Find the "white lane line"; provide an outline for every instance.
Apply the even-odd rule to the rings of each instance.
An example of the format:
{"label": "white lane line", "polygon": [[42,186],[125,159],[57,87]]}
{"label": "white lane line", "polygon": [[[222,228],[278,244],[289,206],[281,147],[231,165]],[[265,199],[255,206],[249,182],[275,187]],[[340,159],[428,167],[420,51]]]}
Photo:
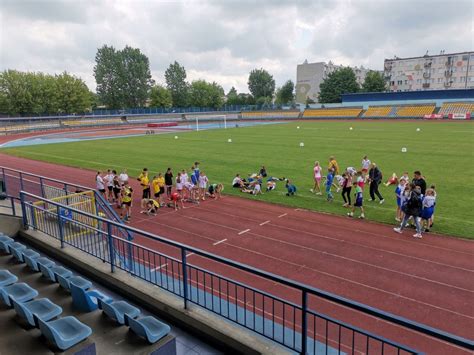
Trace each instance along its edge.
{"label": "white lane line", "polygon": [[278,218],[279,218],[283,217],[287,215],[287,213],[285,213],[283,214],[278,216]]}
{"label": "white lane line", "polygon": [[268,223],[270,223],[270,220],[268,220],[259,224],[261,225],[259,226],[262,226]]}
{"label": "white lane line", "polygon": [[152,272],[157,272],[155,271],[159,270],[164,267],[168,265],[166,262],[165,264],[163,264],[153,269],[152,268]]}
{"label": "white lane line", "polygon": [[249,229],[245,229],[247,230],[244,230],[238,233],[238,235],[241,235],[251,230]]}
{"label": "white lane line", "polygon": [[228,240],[227,239],[223,239],[223,240],[218,241],[212,244],[214,245],[214,246],[224,242]]}

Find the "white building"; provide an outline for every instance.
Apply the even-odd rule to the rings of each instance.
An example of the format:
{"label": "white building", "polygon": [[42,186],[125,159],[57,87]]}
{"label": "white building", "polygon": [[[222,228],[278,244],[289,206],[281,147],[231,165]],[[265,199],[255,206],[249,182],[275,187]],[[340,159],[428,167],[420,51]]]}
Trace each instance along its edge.
{"label": "white building", "polygon": [[443,51],[438,55],[426,55],[421,57],[384,59],[384,76],[387,82],[387,86],[390,91],[413,91],[428,90],[451,89],[465,89],[474,88],[474,52],[467,52],[447,54]]}
{"label": "white building", "polygon": [[[330,61],[327,63],[324,62],[308,63],[307,60],[302,64],[297,65],[296,96],[296,102],[298,103],[305,104],[308,98],[318,103],[318,97],[320,90],[320,85],[327,76],[329,74],[337,69],[344,67],[340,65],[336,65]],[[362,66],[360,67],[352,67],[356,76],[357,81],[361,86],[364,81],[366,74],[371,70]]]}

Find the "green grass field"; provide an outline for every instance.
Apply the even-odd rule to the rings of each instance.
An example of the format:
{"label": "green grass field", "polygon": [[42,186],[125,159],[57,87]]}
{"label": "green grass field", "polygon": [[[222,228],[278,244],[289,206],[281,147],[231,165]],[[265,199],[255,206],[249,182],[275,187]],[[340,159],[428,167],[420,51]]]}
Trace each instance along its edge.
{"label": "green grass field", "polygon": [[[175,133],[169,134],[45,145],[3,149],[1,151],[13,155],[65,165],[100,170],[127,167],[131,176],[137,175],[143,167],[148,167],[152,173],[165,170],[169,165],[175,173],[182,168],[188,169],[195,160],[201,161],[201,170],[205,171],[211,182],[223,182],[226,187],[224,193],[297,207],[343,215],[348,211],[342,207],[342,197],[338,194],[333,203],[328,203],[323,196],[315,196],[308,191],[312,186],[312,168],[315,160],[319,160],[325,168],[329,155],[335,155],[341,168],[349,166],[360,168],[362,156],[367,154],[372,161],[376,162],[384,174],[384,181],[395,171],[399,176],[404,171],[421,170],[429,184],[436,184],[438,195],[434,232],[449,234],[474,239],[474,214],[471,209],[474,195],[474,134],[474,124],[470,122],[397,122],[393,121],[349,122],[320,121],[316,122],[298,122],[254,127],[179,133],[179,139],[174,139]],[[256,197],[241,193],[229,187],[236,172],[246,174],[258,171],[263,163],[270,175],[291,178],[299,190],[296,197],[285,197],[284,184],[280,183],[275,191]],[[365,201],[367,219],[393,224],[396,205],[393,186],[387,187],[381,186],[380,190],[387,202],[383,205]],[[368,187],[363,196],[368,199]],[[401,152],[402,147],[408,148],[406,153]],[[299,142],[304,142],[304,147],[300,149]],[[231,137],[232,143],[226,142]]]}

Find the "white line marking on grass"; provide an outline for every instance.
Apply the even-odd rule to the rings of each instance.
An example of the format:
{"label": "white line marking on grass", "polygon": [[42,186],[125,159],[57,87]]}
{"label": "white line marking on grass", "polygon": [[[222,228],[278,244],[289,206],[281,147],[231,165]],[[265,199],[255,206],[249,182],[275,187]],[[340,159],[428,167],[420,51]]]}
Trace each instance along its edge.
{"label": "white line marking on grass", "polygon": [[157,272],[155,271],[159,270],[164,267],[168,265],[166,262],[165,264],[163,264],[151,270],[153,272]]}
{"label": "white line marking on grass", "polygon": [[261,225],[259,226],[262,226],[268,223],[270,223],[270,220],[268,220],[259,224]]}
{"label": "white line marking on grass", "polygon": [[215,246],[228,240],[226,239],[228,238],[221,240],[214,243],[212,244]]}
{"label": "white line marking on grass", "polygon": [[278,216],[278,218],[279,218],[283,217],[287,215],[287,213],[285,213]]}
{"label": "white line marking on grass", "polygon": [[244,230],[238,233],[238,235],[241,235],[248,232],[249,231],[251,230],[249,229],[245,229],[247,230]]}

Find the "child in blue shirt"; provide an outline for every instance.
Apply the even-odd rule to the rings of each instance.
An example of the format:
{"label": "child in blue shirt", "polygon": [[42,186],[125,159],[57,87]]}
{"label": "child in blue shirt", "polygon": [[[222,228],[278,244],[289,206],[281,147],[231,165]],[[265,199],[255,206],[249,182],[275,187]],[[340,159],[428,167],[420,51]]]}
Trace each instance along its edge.
{"label": "child in blue shirt", "polygon": [[356,200],[352,208],[352,211],[347,214],[349,217],[353,217],[355,210],[356,207],[359,207],[361,211],[361,213],[359,217],[360,219],[364,219],[365,218],[363,204],[363,191],[361,187],[360,186],[356,186],[355,192],[355,196]]}
{"label": "child in blue shirt", "polygon": [[294,186],[288,178],[285,186],[287,190],[286,196],[292,196],[296,193],[296,189],[297,191],[295,184]]}

